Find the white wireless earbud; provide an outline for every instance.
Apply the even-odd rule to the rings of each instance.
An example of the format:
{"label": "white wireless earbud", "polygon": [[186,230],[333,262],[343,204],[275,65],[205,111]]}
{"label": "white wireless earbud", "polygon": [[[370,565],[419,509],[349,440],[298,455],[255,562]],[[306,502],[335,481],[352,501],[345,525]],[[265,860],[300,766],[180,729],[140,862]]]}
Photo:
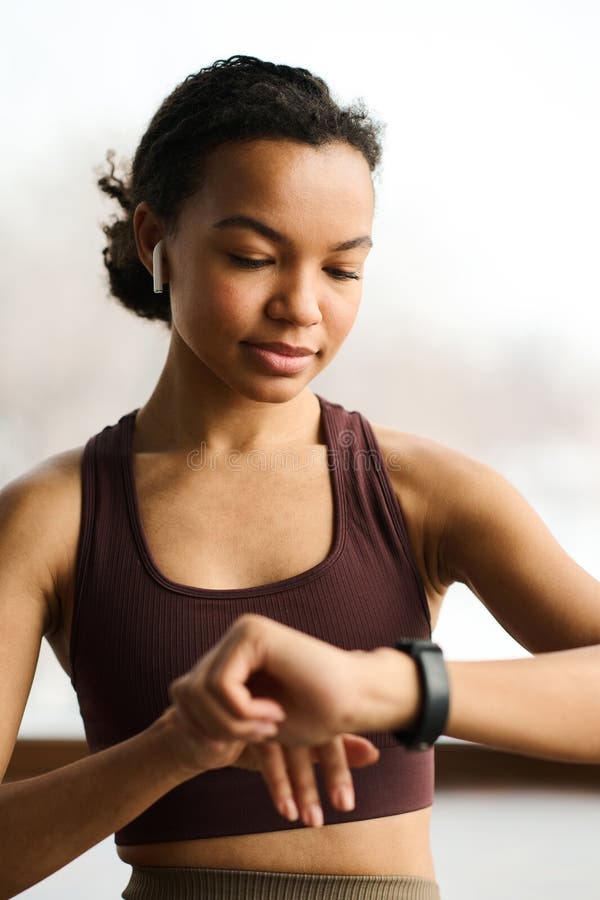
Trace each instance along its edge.
{"label": "white wireless earbud", "polygon": [[162,283],[163,285],[162,270],[162,254],[163,240],[161,239],[155,246],[153,253],[153,273],[154,293],[163,293]]}

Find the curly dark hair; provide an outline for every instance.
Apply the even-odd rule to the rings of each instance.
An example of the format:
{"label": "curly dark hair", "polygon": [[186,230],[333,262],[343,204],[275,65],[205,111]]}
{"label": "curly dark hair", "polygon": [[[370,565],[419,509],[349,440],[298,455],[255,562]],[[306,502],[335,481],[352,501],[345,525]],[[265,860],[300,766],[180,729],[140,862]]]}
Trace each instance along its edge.
{"label": "curly dark hair", "polygon": [[104,263],[109,273],[110,293],[140,317],[162,320],[171,329],[171,313],[168,284],[164,285],[162,294],[154,294],[151,276],[138,257],[132,221],[136,206],[144,199],[162,221],[168,235],[174,235],[179,213],[185,201],[202,187],[204,160],[217,145],[237,139],[266,138],[288,138],[314,146],[334,141],[345,141],[362,152],[373,174],[378,168],[382,157],[381,135],[387,124],[370,118],[361,98],[345,108],[340,108],[333,99],[326,83],[306,69],[268,62],[251,56],[235,55],[187,76],[166,98],[153,117],[136,150],[130,169],[125,165],[124,177],[115,176],[114,150],[108,150],[106,156],[111,170],[96,181],[102,191],[118,201],[126,215],[101,226],[109,242],[103,251]]}

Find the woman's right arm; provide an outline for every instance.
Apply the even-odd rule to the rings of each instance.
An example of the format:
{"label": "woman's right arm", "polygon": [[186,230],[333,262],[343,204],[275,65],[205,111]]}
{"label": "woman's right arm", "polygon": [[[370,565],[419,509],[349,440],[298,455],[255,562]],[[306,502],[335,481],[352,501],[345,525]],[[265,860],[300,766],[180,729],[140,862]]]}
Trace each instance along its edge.
{"label": "woman's right arm", "polygon": [[[196,734],[172,704],[150,727],[125,741],[44,775],[0,785],[0,900],[12,897],[52,874],[138,816],[171,789],[206,770],[239,764],[244,768],[261,770],[276,807],[280,798],[291,796],[301,809],[320,800],[312,765],[307,766],[297,751],[289,758],[285,749],[272,744],[267,766],[258,754],[253,764],[250,752],[239,758],[247,742],[263,742],[265,735],[257,729],[260,719],[236,723],[237,739],[213,739],[205,734]],[[57,616],[57,572],[71,561],[60,532],[60,511],[65,495],[62,466],[43,464],[0,489],[0,780],[4,776],[11,757],[37,665],[42,637],[52,632]],[[375,762],[379,752],[366,739],[346,734],[318,750],[317,755],[334,804],[344,810],[344,805],[332,796],[339,779],[352,783],[348,765],[359,767]]]}
{"label": "woman's right arm", "polygon": [[[204,734],[193,734],[172,705],[145,730],[123,742],[41,776],[0,785],[0,900],[11,897],[44,879],[131,821],[173,788],[203,771],[243,763],[239,758],[248,741],[259,742],[264,739],[249,721],[238,725],[239,740],[214,740]],[[38,661],[42,637],[51,633],[58,618],[58,573],[73,564],[61,528],[65,503],[72,504],[72,471],[54,457],[0,489],[0,781],[4,776],[11,758]],[[372,758],[363,745],[350,736],[349,752],[353,765],[368,765]],[[319,800],[317,787],[304,779],[297,789],[297,799]],[[288,770],[275,773],[279,793],[285,787],[293,794]],[[342,744],[334,758],[336,770],[348,771]],[[275,790],[266,772],[264,776],[272,796]],[[242,767],[260,768],[247,762]]]}
{"label": "woman's right arm", "polygon": [[[192,776],[181,772],[169,748],[169,718],[163,715],[150,727],[122,743],[41,776],[0,785],[0,899],[9,898],[44,879],[135,818],[167,792]],[[53,562],[57,552],[57,485],[52,478],[42,478],[34,472],[9,483],[0,493],[0,778],[4,777],[14,747],[37,664],[42,637],[50,630],[55,576]]]}
{"label": "woman's right arm", "polygon": [[160,719],[146,730],[123,742],[46,774],[0,786],[0,898],[6,900],[47,877],[134,819],[162,796],[185,779],[175,776],[172,762],[165,752],[165,742],[161,736],[164,720]]}

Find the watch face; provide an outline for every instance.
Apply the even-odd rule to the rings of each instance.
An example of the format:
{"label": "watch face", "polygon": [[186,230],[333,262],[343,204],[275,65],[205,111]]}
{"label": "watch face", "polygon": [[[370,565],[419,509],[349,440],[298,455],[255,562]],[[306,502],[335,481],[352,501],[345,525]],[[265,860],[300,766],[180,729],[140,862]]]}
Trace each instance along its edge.
{"label": "watch face", "polygon": [[398,649],[405,650],[411,653],[429,651],[442,652],[438,644],[429,640],[419,639],[413,639],[403,638],[396,642],[395,647]]}
{"label": "watch face", "polygon": [[418,647],[420,649],[426,650],[441,651],[441,649],[435,642],[427,640],[419,640],[414,642]]}
{"label": "watch face", "polygon": [[419,716],[410,731],[395,731],[396,738],[410,750],[428,750],[442,733],[447,719],[449,703],[449,690],[447,674],[442,651],[439,645],[429,640],[403,638],[395,643],[396,649],[407,653],[416,661],[422,692],[422,698]]}

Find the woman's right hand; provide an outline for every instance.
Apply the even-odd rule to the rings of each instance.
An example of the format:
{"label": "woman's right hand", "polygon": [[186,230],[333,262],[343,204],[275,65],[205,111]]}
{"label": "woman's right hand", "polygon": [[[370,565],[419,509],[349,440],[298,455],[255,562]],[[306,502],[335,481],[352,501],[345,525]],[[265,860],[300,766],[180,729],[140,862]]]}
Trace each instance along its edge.
{"label": "woman's right hand", "polygon": [[[261,772],[274,805],[282,816],[292,821],[298,819],[298,810],[306,825],[316,824],[310,817],[310,807],[321,805],[314,773],[314,763],[320,763],[331,804],[343,811],[354,808],[354,794],[350,767],[361,767],[375,763],[379,758],[379,750],[366,738],[351,734],[342,734],[321,745],[288,747],[268,739],[276,730],[271,726],[261,728],[260,723],[243,740],[210,738],[196,721],[190,720],[176,703],[166,709],[160,718],[163,725],[167,727],[166,735],[177,771],[187,779],[208,770],[233,766]],[[347,805],[338,793],[340,788],[348,789],[353,804]],[[290,799],[293,805],[286,806]]]}
{"label": "woman's right hand", "polygon": [[185,780],[212,769],[217,769],[235,765],[246,747],[249,740],[261,741],[273,735],[276,730],[272,725],[256,725],[253,730],[249,727],[246,735],[243,739],[227,738],[213,738],[204,731],[198,722],[187,716],[184,709],[175,702],[167,707],[158,720],[163,727],[164,739],[172,759],[175,771]]}

